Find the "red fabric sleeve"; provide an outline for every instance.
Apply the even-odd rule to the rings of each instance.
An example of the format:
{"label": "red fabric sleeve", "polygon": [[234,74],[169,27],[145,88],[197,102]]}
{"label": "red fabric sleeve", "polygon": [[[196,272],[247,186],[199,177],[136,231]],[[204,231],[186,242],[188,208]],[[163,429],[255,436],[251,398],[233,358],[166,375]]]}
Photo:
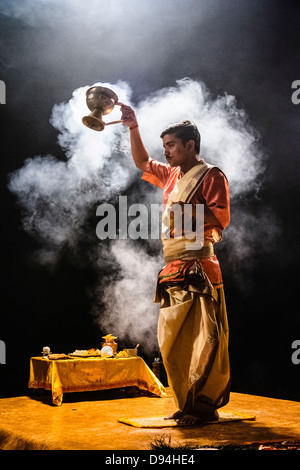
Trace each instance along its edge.
{"label": "red fabric sleeve", "polygon": [[167,164],[163,163],[149,157],[145,171],[143,172],[142,179],[163,189],[164,189],[167,182],[169,178],[171,170],[171,166]]}
{"label": "red fabric sleeve", "polygon": [[229,224],[230,218],[230,200],[229,187],[227,179],[225,175],[217,168],[213,168],[206,177],[203,182],[202,191],[202,195],[205,201],[206,206],[213,214],[219,223],[222,230]]}

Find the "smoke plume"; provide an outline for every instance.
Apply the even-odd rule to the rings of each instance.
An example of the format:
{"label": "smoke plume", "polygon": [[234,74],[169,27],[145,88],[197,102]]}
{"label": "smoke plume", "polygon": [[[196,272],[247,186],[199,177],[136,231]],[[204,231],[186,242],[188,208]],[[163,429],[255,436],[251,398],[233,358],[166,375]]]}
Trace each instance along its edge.
{"label": "smoke plume", "polygon": [[[22,211],[24,229],[40,242],[41,250],[36,254],[38,261],[52,267],[56,264],[63,250],[69,250],[78,264],[84,259],[100,274],[96,287],[91,285],[92,313],[99,327],[131,342],[145,342],[145,349],[156,349],[156,324],[158,309],[153,300],[157,273],[162,266],[161,250],[159,240],[150,240],[99,240],[96,235],[96,226],[92,229],[86,222],[91,215],[95,215],[97,206],[104,202],[117,204],[118,196],[128,191],[130,201],[149,205],[162,202],[162,191],[140,180],[140,173],[133,164],[130,150],[128,129],[120,124],[109,126],[102,132],[96,132],[85,127],[80,120],[89,112],[85,102],[85,93],[90,85],[75,90],[70,100],[54,106],[50,120],[51,125],[59,132],[58,141],[66,156],[65,162],[52,155],[38,156],[27,159],[22,168],[10,175],[9,188],[16,196]],[[140,125],[140,129],[146,148],[151,156],[163,161],[160,133],[169,123],[184,119],[190,119],[196,123],[201,133],[201,156],[208,162],[220,166],[228,176],[231,192],[233,215],[230,228],[224,231],[223,242],[230,255],[231,276],[238,275],[241,263],[249,263],[257,242],[262,237],[260,220],[262,215],[255,216],[249,213],[243,202],[249,194],[256,199],[264,169],[264,156],[259,148],[259,136],[247,121],[244,111],[237,108],[235,97],[226,95],[213,98],[203,83],[189,79],[181,79],[174,87],[160,90],[134,106]],[[131,90],[128,83],[119,82],[114,84],[100,83],[116,91],[120,101],[131,104]],[[120,111],[117,105],[112,113],[105,117],[105,121],[119,119]],[[81,240],[88,241],[89,252],[81,253]]]}

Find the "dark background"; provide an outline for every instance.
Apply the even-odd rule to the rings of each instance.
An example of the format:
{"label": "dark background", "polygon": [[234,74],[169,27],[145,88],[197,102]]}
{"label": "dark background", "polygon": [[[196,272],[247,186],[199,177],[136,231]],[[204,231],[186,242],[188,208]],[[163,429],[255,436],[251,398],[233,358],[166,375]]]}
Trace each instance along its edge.
{"label": "dark background", "polygon": [[[57,132],[48,122],[54,104],[70,99],[74,89],[100,81],[113,83],[120,79],[127,81],[134,91],[133,102],[137,102],[156,90],[174,85],[177,80],[184,77],[203,81],[215,96],[226,92],[235,96],[239,106],[245,109],[251,123],[261,136],[260,143],[267,157],[267,165],[258,200],[253,203],[252,212],[259,211],[259,204],[271,207],[281,230],[268,250],[258,253],[248,272],[246,264],[240,268],[251,289],[241,289],[228,264],[223,269],[230,329],[230,351],[233,376],[232,391],[300,400],[299,379],[300,366],[292,363],[292,342],[300,337],[298,293],[299,222],[298,207],[299,195],[300,107],[291,103],[292,82],[300,79],[299,2],[270,0],[189,0],[89,2],[85,8],[82,1],[47,1],[38,6],[32,1],[0,1],[0,79],[6,83],[6,105],[0,105],[1,133],[1,320],[0,339],[6,343],[6,364],[0,365],[1,397],[26,394],[30,356],[40,355],[41,347],[49,343],[56,352],[69,352],[77,348],[97,347],[101,335],[88,312],[90,308],[87,290],[96,277],[93,269],[73,264],[68,252],[62,254],[53,272],[35,262],[33,255],[40,242],[24,232],[21,224],[22,212],[14,196],[7,189],[8,175],[23,166],[25,159],[37,155],[52,154],[63,161],[65,157],[57,142]],[[150,365],[154,357],[144,354],[142,344],[140,353]],[[225,249],[220,254],[220,262],[229,256]]]}

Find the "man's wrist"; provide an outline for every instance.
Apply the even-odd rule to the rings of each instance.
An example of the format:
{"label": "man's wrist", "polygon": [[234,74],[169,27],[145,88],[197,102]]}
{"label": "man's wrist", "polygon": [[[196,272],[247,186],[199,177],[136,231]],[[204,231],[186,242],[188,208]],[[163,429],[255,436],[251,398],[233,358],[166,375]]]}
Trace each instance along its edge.
{"label": "man's wrist", "polygon": [[132,130],[140,126],[137,124],[131,127],[128,128],[131,130]]}

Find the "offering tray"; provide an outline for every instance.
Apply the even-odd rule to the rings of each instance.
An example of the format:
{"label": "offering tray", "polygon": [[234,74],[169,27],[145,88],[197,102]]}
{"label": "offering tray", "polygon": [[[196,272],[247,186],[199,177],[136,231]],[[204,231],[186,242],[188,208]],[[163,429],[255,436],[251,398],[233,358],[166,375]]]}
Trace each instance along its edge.
{"label": "offering tray", "polygon": [[86,358],[91,357],[101,357],[101,351],[98,349],[91,349],[89,350],[76,350],[73,352],[68,354],[69,356],[74,357]]}

